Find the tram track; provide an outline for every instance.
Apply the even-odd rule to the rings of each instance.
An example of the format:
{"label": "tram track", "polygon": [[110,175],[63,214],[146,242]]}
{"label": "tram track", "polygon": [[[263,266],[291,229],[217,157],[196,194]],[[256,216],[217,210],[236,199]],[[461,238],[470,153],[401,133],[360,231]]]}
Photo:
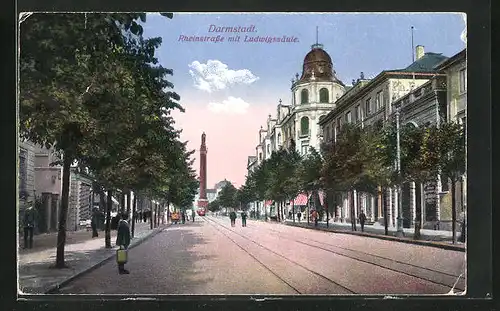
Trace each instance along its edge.
{"label": "tram track", "polygon": [[[464,277],[460,275],[451,274],[446,272],[440,271],[434,269],[400,261],[395,259],[366,252],[354,249],[344,247],[312,239],[308,239],[308,241],[291,238],[284,233],[280,231],[267,228],[263,228],[265,230],[277,233],[280,235],[280,239],[284,239],[296,242],[307,246],[321,249],[325,251],[350,258],[356,260],[381,267],[387,269],[405,274],[410,276],[419,278],[427,281],[446,286],[451,288],[449,284],[445,283],[439,282],[403,271],[374,263],[368,260],[361,259],[328,249],[324,247],[312,245],[308,242],[312,242],[334,248],[344,250],[349,252],[361,254],[363,256],[369,256],[396,264],[418,269],[424,270],[428,272],[445,276],[453,279],[454,281],[459,279]],[[455,283],[454,288],[465,290],[464,286],[457,287]]]}
{"label": "tram track", "polygon": [[[461,284],[457,284],[462,276],[455,275],[429,268],[400,261],[390,258],[361,251],[310,239],[307,242],[302,239],[291,238],[281,231],[261,227],[257,228],[246,227],[253,231],[253,230],[273,232],[278,234],[280,239],[292,241],[309,247],[315,249],[320,249],[327,252],[371,265],[394,272],[403,274],[408,276],[452,289],[464,291],[465,290],[465,286]],[[396,269],[371,261],[337,251],[325,247],[335,248],[354,253],[361,254],[361,256],[369,256],[395,264],[416,269],[420,269],[431,273],[449,278],[451,282],[446,283],[429,278],[407,272],[402,269]],[[218,221],[209,219],[220,226],[257,244],[264,248],[268,248],[234,231]],[[310,241],[325,246],[311,245]],[[285,257],[279,254],[281,257]]]}
{"label": "tram track", "polygon": [[299,294],[305,294],[287,281],[275,272],[266,264],[260,260],[232,238],[222,230],[219,228],[221,227],[230,232],[244,239],[277,256],[282,258],[287,261],[293,264],[298,266],[312,274],[325,280],[331,283],[347,292],[351,294],[358,294],[350,289],[327,277],[316,272],[297,262],[286,257],[263,245],[245,236],[234,231],[222,224],[212,219],[206,218],[204,216],[203,220],[227,238],[241,249],[277,278],[295,291]]}

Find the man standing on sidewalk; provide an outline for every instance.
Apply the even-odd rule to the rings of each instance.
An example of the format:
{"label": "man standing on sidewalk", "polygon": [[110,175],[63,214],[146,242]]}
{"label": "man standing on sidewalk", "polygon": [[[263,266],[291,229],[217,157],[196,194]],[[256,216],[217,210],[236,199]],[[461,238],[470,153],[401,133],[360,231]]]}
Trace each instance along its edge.
{"label": "man standing on sidewalk", "polygon": [[27,209],[25,210],[23,222],[24,228],[24,248],[32,248],[33,246],[33,234],[35,224],[36,212],[33,206],[33,202],[29,200]]}
{"label": "man standing on sidewalk", "polygon": [[247,215],[245,211],[244,210],[241,214],[242,222],[242,227],[246,227],[246,225]]}
{"label": "man standing on sidewalk", "polygon": [[366,220],[366,216],[362,210],[361,213],[360,212],[358,219],[359,217],[359,220],[361,227],[362,232],[364,232],[364,225]]}
{"label": "man standing on sidewalk", "polygon": [[315,227],[319,226],[318,225],[318,214],[316,210],[313,210],[312,213],[312,219],[313,217]]}
{"label": "man standing on sidewalk", "polygon": [[[128,215],[125,213],[121,215],[121,219],[118,225],[116,243],[117,246],[121,246],[126,250],[127,250],[130,243],[131,236],[130,235],[130,228],[128,222],[127,223]],[[124,268],[125,263],[118,263],[118,269],[120,274],[129,274],[130,272]]]}

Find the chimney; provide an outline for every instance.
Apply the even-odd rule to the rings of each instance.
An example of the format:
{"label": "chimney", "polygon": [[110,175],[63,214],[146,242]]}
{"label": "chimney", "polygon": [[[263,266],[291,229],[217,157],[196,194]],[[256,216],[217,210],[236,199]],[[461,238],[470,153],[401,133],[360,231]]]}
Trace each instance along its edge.
{"label": "chimney", "polygon": [[416,60],[417,60],[423,57],[425,53],[424,50],[424,46],[420,45],[417,45],[416,48]]}

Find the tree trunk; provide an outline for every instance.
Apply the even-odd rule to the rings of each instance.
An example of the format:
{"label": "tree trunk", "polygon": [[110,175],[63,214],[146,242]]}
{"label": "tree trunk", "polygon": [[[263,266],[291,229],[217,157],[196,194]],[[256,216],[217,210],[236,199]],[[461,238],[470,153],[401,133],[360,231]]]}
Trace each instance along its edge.
{"label": "tree trunk", "polygon": [[386,188],[382,188],[382,202],[384,217],[384,223],[385,235],[389,235],[388,230],[388,215],[386,197]]}
{"label": "tree trunk", "polygon": [[137,197],[135,194],[134,197],[132,205],[132,215],[131,220],[132,218],[131,229],[131,236],[133,239],[134,235],[135,227],[136,217]]}
{"label": "tree trunk", "polygon": [[168,194],[167,196],[167,201],[166,205],[167,209],[167,224],[170,220],[170,199]]}
{"label": "tree trunk", "polygon": [[[129,191],[131,190],[127,191],[127,206],[126,210],[128,215],[130,216],[131,206],[131,191]],[[129,218],[132,219],[132,217]]]}
{"label": "tree trunk", "polygon": [[422,191],[421,192],[422,187],[422,183],[415,183],[415,197],[416,209],[414,233],[414,239],[417,240],[421,238],[421,229],[422,225],[421,221],[422,215],[422,195],[421,197]]}
{"label": "tree trunk", "polygon": [[125,209],[125,194],[122,190],[120,198],[120,210],[121,214],[124,214],[126,210]]}
{"label": "tree trunk", "polygon": [[55,268],[62,268],[66,267],[64,257],[64,253],[66,238],[66,224],[69,205],[69,188],[70,184],[71,164],[74,160],[69,156],[64,153],[63,166],[63,178],[62,185],[61,206],[59,216],[59,221],[57,242],[56,261]]}
{"label": "tree trunk", "polygon": [[153,203],[148,198],[149,203],[147,204],[151,207],[149,208],[150,212],[150,218],[149,216],[150,224],[150,229],[152,230],[154,228],[153,225]]}
{"label": "tree trunk", "polygon": [[292,200],[292,215],[293,223],[295,223],[295,216],[296,218],[295,213],[295,209],[294,200]]}
{"label": "tree trunk", "polygon": [[452,179],[451,180],[451,185],[452,205],[452,243],[455,244],[456,244],[457,241],[456,236],[456,223],[457,219],[456,210],[456,180]]}
{"label": "tree trunk", "polygon": [[113,201],[112,200],[113,191],[112,190],[108,190],[107,198],[106,215],[105,236],[105,248],[111,248],[111,213]]}

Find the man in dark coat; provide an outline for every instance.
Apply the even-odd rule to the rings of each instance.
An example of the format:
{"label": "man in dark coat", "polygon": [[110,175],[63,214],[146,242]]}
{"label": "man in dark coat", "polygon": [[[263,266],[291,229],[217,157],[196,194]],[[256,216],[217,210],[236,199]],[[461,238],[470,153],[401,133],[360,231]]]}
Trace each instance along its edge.
{"label": "man in dark coat", "polygon": [[242,222],[242,227],[246,227],[246,225],[247,215],[245,211],[244,210],[241,214]]}
{"label": "man in dark coat", "polygon": [[231,211],[229,216],[231,221],[231,226],[233,227],[235,226],[235,222],[237,217],[236,213],[233,211]]}
{"label": "man in dark coat", "polygon": [[194,222],[195,221],[195,217],[196,213],[193,209],[191,213],[192,215],[192,221]]}
{"label": "man in dark coat", "polygon": [[[125,213],[121,215],[121,219],[118,225],[116,243],[117,246],[123,246],[126,250],[129,247],[131,238],[130,229],[130,227],[127,221],[128,217],[129,216]],[[118,264],[118,269],[120,274],[129,274],[129,271],[124,268],[124,264]]]}
{"label": "man in dark coat", "polygon": [[34,202],[30,201],[29,200],[27,209],[25,210],[23,222],[24,230],[24,248],[32,248],[33,246],[33,234],[36,218],[36,212],[34,208],[33,203]]}
{"label": "man in dark coat", "polygon": [[366,216],[362,210],[358,217],[359,219],[359,220],[361,227],[362,232],[364,232],[364,227],[366,219]]}

